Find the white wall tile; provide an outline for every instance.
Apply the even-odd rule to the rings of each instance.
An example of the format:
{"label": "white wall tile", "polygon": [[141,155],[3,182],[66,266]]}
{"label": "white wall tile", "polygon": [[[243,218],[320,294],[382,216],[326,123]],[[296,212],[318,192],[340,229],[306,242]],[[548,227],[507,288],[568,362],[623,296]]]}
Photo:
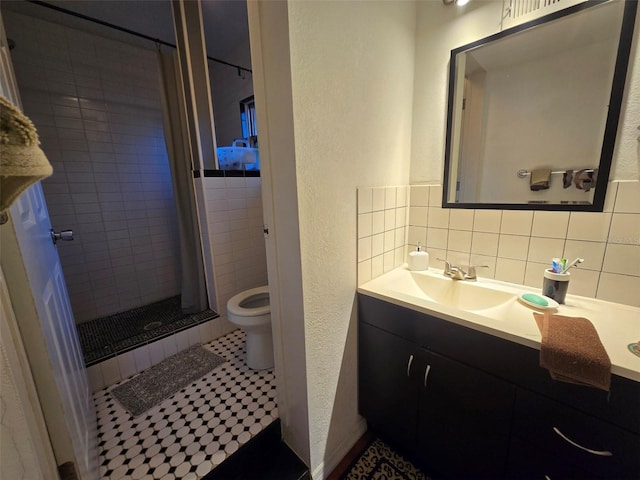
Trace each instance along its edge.
{"label": "white wall tile", "polygon": [[416,185],[410,187],[410,206],[425,206],[425,207],[429,205],[429,186],[414,186]]}
{"label": "white wall tile", "polygon": [[604,212],[613,212],[614,210],[615,204],[618,188],[620,182],[616,182],[610,181],[608,183],[604,206],[603,209]]}
{"label": "white wall tile", "polygon": [[473,254],[471,254],[470,259],[470,265],[476,266],[476,273],[477,277],[482,278],[495,278],[495,273],[497,261],[497,257]]}
{"label": "white wall tile", "polygon": [[396,231],[392,230],[384,233],[383,240],[383,248],[385,253],[390,251],[394,249],[395,247],[395,232]]}
{"label": "white wall tile", "polygon": [[549,265],[545,263],[531,262],[527,262],[525,270],[525,277],[523,283],[528,286],[542,290],[543,278],[544,273],[545,269],[549,268]]}
{"label": "white wall tile", "polygon": [[429,187],[429,205],[434,206],[441,207],[442,205],[443,189],[441,185],[433,185]]}
{"label": "white wall tile", "polygon": [[518,235],[531,235],[531,230],[533,218],[533,211],[514,211],[506,210],[502,212],[502,216],[500,229],[500,233]]}
{"label": "white wall tile", "polygon": [[406,226],[407,222],[408,208],[406,207],[399,207],[395,209],[395,222],[396,228],[400,228]]}
{"label": "white wall tile", "polygon": [[167,358],[178,353],[177,345],[176,341],[175,334],[164,338],[160,340],[164,353],[165,358]]}
{"label": "white wall tile", "polygon": [[188,335],[189,342],[189,346],[195,345],[201,343],[201,340],[199,328],[197,326],[195,327],[191,327],[186,330],[186,331]]}
{"label": "white wall tile", "polygon": [[449,230],[447,250],[451,251],[464,252],[469,253],[471,250],[472,231],[453,230]]}
{"label": "white wall tile", "polygon": [[150,360],[152,366],[158,364],[166,358],[164,350],[161,341],[154,341],[148,345],[149,354]]}
{"label": "white wall tile", "polygon": [[393,250],[387,252],[385,252],[383,256],[383,268],[384,272],[387,272],[391,270],[395,267],[395,254]]}
{"label": "white wall tile", "polygon": [[564,257],[570,262],[577,258],[583,258],[584,262],[579,264],[577,268],[581,269],[601,271],[602,267],[606,244],[599,242],[593,242],[574,240],[567,240],[565,244]]}
{"label": "white wall tile", "polygon": [[136,366],[136,371],[140,372],[150,367],[151,365],[151,359],[148,346],[144,345],[133,350],[134,357]]}
{"label": "white wall tile", "polygon": [[580,269],[575,269],[575,268],[570,271],[570,281],[568,291],[569,294],[594,298],[596,295],[600,273],[599,271]]}
{"label": "white wall tile", "polygon": [[624,274],[638,276],[638,267],[640,264],[640,245],[607,244],[602,272]]}
{"label": "white wall tile", "polygon": [[567,239],[578,240],[586,240],[590,241],[603,242],[607,239],[611,222],[612,214],[608,213],[584,212],[571,212],[570,217],[567,235]]}
{"label": "white wall tile", "polygon": [[466,209],[451,209],[450,213],[449,224],[449,229],[460,230],[466,230],[470,231],[473,230],[474,216],[474,210]]}
{"label": "white wall tile", "polygon": [[384,210],[385,206],[385,197],[386,193],[384,187],[376,187],[372,189],[373,197],[372,207],[372,211],[379,211]]}
{"label": "white wall tile", "polygon": [[385,229],[385,216],[384,211],[377,211],[372,213],[372,233],[375,234],[383,233]]}
{"label": "white wall tile", "polygon": [[397,188],[395,187],[386,187],[385,190],[385,209],[396,208],[397,196]]}
{"label": "white wall tile", "polygon": [[428,207],[428,213],[427,226],[431,228],[440,228],[445,229],[449,228],[449,217],[450,209],[444,209],[440,207]]}
{"label": "white wall tile", "polygon": [[613,213],[608,239],[608,243],[616,243],[636,245],[640,245],[640,213]]}
{"label": "white wall tile", "polygon": [[371,274],[372,278],[376,278],[384,273],[383,262],[383,257],[382,255],[378,255],[371,258]]}
{"label": "white wall tile", "polygon": [[531,235],[539,237],[556,238],[566,238],[569,218],[569,212],[536,211],[534,213],[532,229]]}
{"label": "white wall tile", "polygon": [[422,227],[410,226],[408,229],[407,239],[407,243],[413,247],[417,246],[418,242],[422,245],[426,245],[427,229],[426,227]]}
{"label": "white wall tile", "polygon": [[122,354],[120,354],[116,357],[120,373],[120,378],[125,379],[137,372],[133,350]]}
{"label": "white wall tile", "polygon": [[380,255],[384,252],[384,234],[380,233],[372,236],[371,239],[372,239],[371,252],[372,257]]}
{"label": "white wall tile", "polygon": [[409,193],[409,187],[407,186],[398,186],[397,189],[396,206],[399,207],[407,207],[409,203],[408,201]]}
{"label": "white wall tile", "polygon": [[471,253],[489,256],[496,256],[498,248],[499,235],[495,233],[473,232],[471,248]]}
{"label": "white wall tile", "polygon": [[600,276],[596,298],[603,300],[639,307],[640,307],[640,295],[637,294],[640,290],[640,277],[616,274],[612,273],[602,272]]}
{"label": "white wall tile", "polygon": [[358,189],[358,213],[368,213],[372,211],[373,205],[373,189],[368,187],[362,187]]}
{"label": "white wall tile", "polygon": [[360,262],[371,258],[372,254],[372,237],[371,236],[367,237],[358,239],[358,261]]}
{"label": "white wall tile", "polygon": [[395,209],[388,209],[390,210],[385,210],[384,215],[384,230],[385,232],[396,228],[395,221],[396,220]]}
{"label": "white wall tile", "polygon": [[[440,186],[411,186],[408,215],[404,217],[409,225],[405,230],[394,229],[395,237],[380,235],[372,237],[371,260],[364,263],[359,255],[358,276],[369,279],[379,275],[392,264],[396,266],[406,261],[407,250],[414,250],[419,240],[432,257],[431,267],[441,268],[438,257],[463,264],[486,263],[492,267],[484,276],[518,284],[525,284],[537,289],[541,288],[542,274],[554,257],[564,257],[570,261],[577,257],[585,258],[585,262],[575,269],[571,294],[593,296],[596,291],[609,292],[602,283],[608,271],[628,277],[638,278],[634,262],[638,265],[640,244],[638,221],[640,214],[617,211],[634,202],[638,182],[612,182],[608,188],[607,204],[610,211],[616,203],[616,213],[523,211],[440,209]],[[384,216],[378,216],[378,234],[384,230]],[[402,223],[402,214],[395,209],[395,227]],[[396,192],[396,205],[400,205],[398,198],[401,187],[394,187]],[[619,293],[615,298],[626,298],[627,293]],[[389,252],[394,252],[395,259],[391,259]],[[372,219],[372,232],[376,222]]]}
{"label": "white wall tile", "polygon": [[372,235],[372,213],[366,213],[358,215],[358,238],[361,238]]}
{"label": "white wall tile", "polygon": [[113,357],[99,363],[100,368],[102,372],[102,375],[105,386],[109,386],[114,384],[122,379],[119,367],[117,357]]}
{"label": "white wall tile", "polygon": [[530,262],[534,262],[546,264],[550,267],[553,258],[562,258],[564,249],[564,239],[549,238],[535,237],[531,237],[527,260]]}
{"label": "white wall tile", "polygon": [[181,331],[176,333],[175,336],[176,345],[178,352],[182,351],[186,349],[190,346],[190,343],[189,334],[187,330],[183,330]]}
{"label": "white wall tile", "polygon": [[498,250],[498,256],[502,258],[506,258],[520,260],[526,260],[528,255],[530,237],[525,236],[501,234],[499,237]]}
{"label": "white wall tile", "polygon": [[362,284],[371,280],[372,276],[372,262],[371,258],[366,260],[358,263],[358,285],[362,285]]}
{"label": "white wall tile", "polygon": [[516,284],[523,284],[526,266],[526,262],[524,261],[501,258],[497,258],[496,262],[495,279]]}
{"label": "white wall tile", "polygon": [[427,228],[427,243],[426,241],[427,252],[430,249],[439,249],[446,250],[448,242],[448,230],[443,228]]}
{"label": "white wall tile", "polygon": [[427,217],[428,207],[424,206],[413,206],[409,208],[409,225],[422,226],[427,227]]}
{"label": "white wall tile", "polygon": [[622,181],[618,183],[618,190],[614,208],[614,212],[619,213],[640,213],[640,181]]}
{"label": "white wall tile", "polygon": [[91,392],[93,393],[106,387],[107,386],[104,381],[102,371],[100,364],[96,364],[86,369],[87,371],[88,382],[90,387]]}

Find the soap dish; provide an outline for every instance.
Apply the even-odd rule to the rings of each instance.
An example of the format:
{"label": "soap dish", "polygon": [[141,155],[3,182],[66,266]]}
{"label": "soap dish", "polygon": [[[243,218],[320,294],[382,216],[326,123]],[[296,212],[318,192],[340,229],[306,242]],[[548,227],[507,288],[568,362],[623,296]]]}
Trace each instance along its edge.
{"label": "soap dish", "polygon": [[528,292],[530,293],[524,293],[519,295],[519,300],[526,305],[533,308],[541,310],[551,310],[556,309],[560,306],[556,301],[548,297]]}
{"label": "soap dish", "polygon": [[638,343],[632,343],[628,345],[628,348],[630,352],[639,357],[640,357],[640,342],[636,342]]}

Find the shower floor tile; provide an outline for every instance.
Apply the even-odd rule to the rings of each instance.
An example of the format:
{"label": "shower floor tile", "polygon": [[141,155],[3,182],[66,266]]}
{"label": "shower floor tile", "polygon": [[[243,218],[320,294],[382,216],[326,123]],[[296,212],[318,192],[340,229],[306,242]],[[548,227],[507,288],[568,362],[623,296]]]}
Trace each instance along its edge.
{"label": "shower floor tile", "polygon": [[262,430],[278,418],[273,370],[252,371],[245,364],[245,334],[238,329],[205,345],[210,350],[226,359],[225,363],[147,412],[134,419],[115,399],[109,391],[126,380],[94,393],[94,399],[97,411],[100,477],[112,480],[133,479],[195,480],[203,477]]}
{"label": "shower floor tile", "polygon": [[87,368],[106,359],[133,349],[145,344],[218,317],[217,313],[209,309],[199,313],[191,314],[183,314],[181,306],[181,298],[179,295],[129,310],[78,324],[77,329]]}

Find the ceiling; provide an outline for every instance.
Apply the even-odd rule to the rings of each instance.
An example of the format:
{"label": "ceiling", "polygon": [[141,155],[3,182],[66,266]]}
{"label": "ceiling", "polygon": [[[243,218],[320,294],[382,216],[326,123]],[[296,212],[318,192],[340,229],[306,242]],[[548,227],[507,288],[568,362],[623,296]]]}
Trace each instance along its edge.
{"label": "ceiling", "polygon": [[[175,44],[170,0],[46,0],[49,4],[150,36],[171,44]],[[203,20],[208,55],[224,60],[227,53],[243,42],[248,43],[248,26],[246,0],[202,0]],[[2,0],[2,7],[15,11],[79,29],[86,30],[105,36],[122,39],[122,35],[110,29],[22,0]]]}

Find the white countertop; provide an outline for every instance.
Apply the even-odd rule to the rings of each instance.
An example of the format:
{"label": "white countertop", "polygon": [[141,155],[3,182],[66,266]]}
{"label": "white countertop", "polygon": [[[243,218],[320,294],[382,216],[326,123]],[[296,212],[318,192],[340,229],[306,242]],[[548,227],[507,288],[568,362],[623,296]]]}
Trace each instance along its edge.
{"label": "white countertop", "polygon": [[[468,284],[470,288],[489,288],[513,294],[513,298],[497,307],[480,310],[469,311],[436,302],[423,293],[414,280],[414,275],[436,276],[442,278],[442,269],[432,269],[422,272],[411,272],[405,266],[397,268],[360,286],[358,292],[376,298],[511,341],[540,350],[541,335],[533,316],[533,312],[541,312],[524,304],[518,299],[518,295],[529,292],[540,294],[540,289],[479,277],[477,282],[459,281]],[[612,373],[636,381],[640,382],[640,358],[629,351],[628,345],[640,341],[640,308],[590,298],[567,294],[565,302],[552,312],[561,315],[586,318],[593,324],[610,358],[612,365]],[[455,282],[445,277],[445,281]]]}

